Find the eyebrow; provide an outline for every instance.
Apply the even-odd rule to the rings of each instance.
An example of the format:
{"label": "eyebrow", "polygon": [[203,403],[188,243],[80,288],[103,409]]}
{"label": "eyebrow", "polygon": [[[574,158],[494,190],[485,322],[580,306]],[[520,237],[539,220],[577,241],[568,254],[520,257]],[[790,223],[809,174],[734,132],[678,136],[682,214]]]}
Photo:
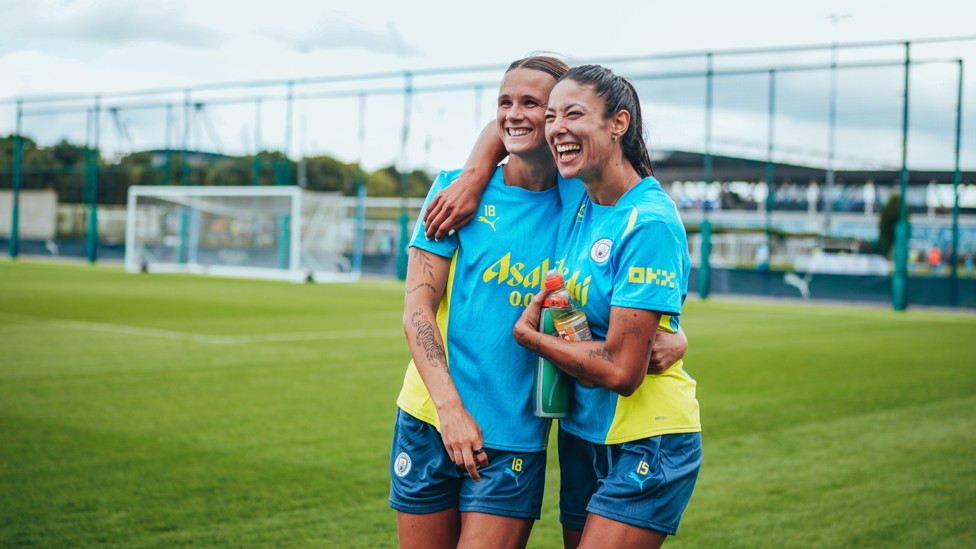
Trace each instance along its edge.
{"label": "eyebrow", "polygon": [[[572,103],[562,107],[563,112],[564,111],[575,107],[578,108],[582,108],[584,107],[580,104],[576,103]],[[554,108],[547,105],[547,111],[551,110],[554,111],[559,110]]]}

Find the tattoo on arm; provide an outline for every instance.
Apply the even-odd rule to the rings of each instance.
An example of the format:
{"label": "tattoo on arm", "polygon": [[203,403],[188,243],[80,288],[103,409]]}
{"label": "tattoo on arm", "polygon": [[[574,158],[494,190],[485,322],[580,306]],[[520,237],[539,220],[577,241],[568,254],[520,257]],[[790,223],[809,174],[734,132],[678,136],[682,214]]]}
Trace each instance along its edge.
{"label": "tattoo on arm", "polygon": [[414,287],[406,291],[407,294],[411,294],[422,287],[428,287],[432,292],[436,294],[436,290],[434,286],[425,282],[423,282],[418,284]]}
{"label": "tattoo on arm", "polygon": [[578,377],[586,378],[587,371],[581,362],[576,361],[572,365],[572,370],[578,374]]}
{"label": "tattoo on arm", "polygon": [[431,262],[424,252],[417,248],[412,248],[414,257],[421,262],[424,274],[433,279],[433,268]]}
{"label": "tattoo on arm", "polygon": [[601,358],[607,362],[612,364],[614,361],[612,353],[604,346],[599,349],[590,350],[588,353],[591,358]]}
{"label": "tattoo on arm", "polygon": [[631,335],[639,337],[642,333],[642,328],[632,317],[625,314],[620,314],[618,318],[624,326],[623,335],[625,337]]}
{"label": "tattoo on arm", "polygon": [[412,316],[411,323],[416,329],[416,342],[424,349],[427,359],[433,366],[441,368],[449,372],[449,367],[446,360],[446,354],[444,348],[436,339],[434,328],[430,321],[425,318],[422,312],[417,311]]}

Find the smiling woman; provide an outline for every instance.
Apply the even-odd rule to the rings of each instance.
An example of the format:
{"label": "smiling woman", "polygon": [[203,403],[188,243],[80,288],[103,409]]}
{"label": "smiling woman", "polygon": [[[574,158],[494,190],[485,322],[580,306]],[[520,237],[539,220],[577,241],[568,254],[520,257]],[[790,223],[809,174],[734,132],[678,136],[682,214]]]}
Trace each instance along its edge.
{"label": "smiling woman", "polygon": [[514,326],[515,339],[581,381],[574,386],[574,410],[560,422],[559,441],[562,492],[560,501],[561,519],[566,529],[582,530],[581,547],[657,547],[674,534],[694,488],[701,463],[701,428],[695,381],[685,370],[681,360],[657,375],[649,375],[647,364],[658,332],[678,332],[678,321],[687,292],[690,261],[685,231],[674,203],[653,176],[646,146],[639,99],[632,84],[603,67],[591,65],[572,68],[553,88],[546,114],[546,136],[562,177],[568,178],[561,186],[561,199],[573,215],[561,217],[559,252],[568,280],[585,280],[589,286],[582,302],[595,341],[569,341],[537,332],[541,293]]}
{"label": "smiling woman", "polygon": [[[400,392],[391,459],[390,506],[397,510],[400,547],[444,548],[477,545],[505,548],[524,547],[534,522],[540,518],[545,475],[548,420],[531,414],[533,353],[515,344],[510,329],[523,310],[523,299],[512,299],[513,286],[492,282],[491,274],[502,256],[522,265],[539,265],[550,260],[556,234],[549,229],[550,219],[540,213],[558,209],[557,172],[545,140],[545,107],[552,84],[568,69],[564,62],[548,57],[531,57],[514,62],[506,72],[498,91],[495,138],[505,145],[511,161],[495,169],[478,210],[477,221],[440,241],[425,239],[422,222],[418,222],[410,249],[404,308],[404,329],[412,357]],[[442,172],[432,186],[426,204],[461,175],[458,170]],[[529,297],[536,288],[526,288]]]}

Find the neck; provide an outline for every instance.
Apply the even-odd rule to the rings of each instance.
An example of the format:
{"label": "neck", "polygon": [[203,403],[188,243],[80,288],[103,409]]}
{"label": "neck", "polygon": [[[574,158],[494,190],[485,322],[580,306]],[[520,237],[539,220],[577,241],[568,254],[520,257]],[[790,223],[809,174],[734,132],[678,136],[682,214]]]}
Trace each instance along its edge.
{"label": "neck", "polygon": [[622,155],[591,177],[582,177],[584,185],[589,196],[594,203],[605,206],[614,206],[621,196],[639,183],[642,179],[630,163]]}
{"label": "neck", "polygon": [[528,190],[537,192],[546,190],[556,185],[557,181],[557,172],[554,160],[549,150],[545,149],[542,154],[524,155],[510,155],[509,160],[503,167],[506,185],[520,187]]}

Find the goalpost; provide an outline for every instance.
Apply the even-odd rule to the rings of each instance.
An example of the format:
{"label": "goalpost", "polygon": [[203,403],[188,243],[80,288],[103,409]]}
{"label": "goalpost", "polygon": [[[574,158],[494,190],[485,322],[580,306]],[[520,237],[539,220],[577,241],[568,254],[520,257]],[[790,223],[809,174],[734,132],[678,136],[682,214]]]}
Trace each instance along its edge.
{"label": "goalpost", "polygon": [[127,272],[189,273],[314,282],[350,282],[358,280],[361,274],[357,258],[361,256],[362,208],[350,216],[347,204],[337,193],[313,193],[294,186],[263,187],[259,186],[212,187],[208,186],[132,186],[128,192],[125,261]]}

